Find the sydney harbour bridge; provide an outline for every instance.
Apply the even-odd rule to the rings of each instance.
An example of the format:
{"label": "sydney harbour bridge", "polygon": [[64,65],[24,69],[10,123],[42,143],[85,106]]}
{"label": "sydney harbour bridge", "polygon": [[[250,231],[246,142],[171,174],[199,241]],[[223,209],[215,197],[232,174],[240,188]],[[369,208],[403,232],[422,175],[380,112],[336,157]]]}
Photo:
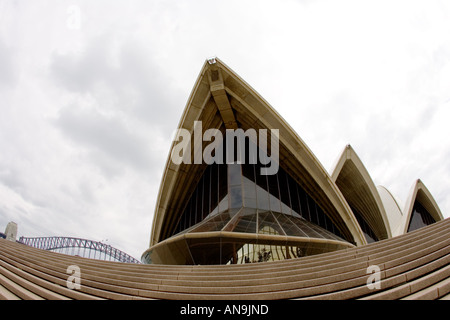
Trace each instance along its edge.
{"label": "sydney harbour bridge", "polygon": [[35,248],[46,250],[93,259],[114,261],[126,263],[142,263],[126,253],[103,242],[79,238],[55,236],[49,237],[22,237],[19,238],[18,242]]}

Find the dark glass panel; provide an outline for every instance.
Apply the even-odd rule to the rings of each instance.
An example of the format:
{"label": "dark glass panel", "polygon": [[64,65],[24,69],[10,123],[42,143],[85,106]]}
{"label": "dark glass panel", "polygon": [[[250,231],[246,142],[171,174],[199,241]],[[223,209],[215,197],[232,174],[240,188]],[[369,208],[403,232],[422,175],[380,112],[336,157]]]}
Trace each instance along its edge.
{"label": "dark glass panel", "polygon": [[306,219],[306,220],[311,221],[311,216],[309,211],[307,197],[308,199],[308,197],[305,191],[299,186],[297,186],[297,189],[300,203],[301,209],[301,216]]}
{"label": "dark glass panel", "polygon": [[224,231],[228,231],[248,233],[256,233],[257,227],[257,217],[256,210],[242,209],[242,212],[239,214],[237,214]]}
{"label": "dark glass panel", "polygon": [[241,165],[239,164],[230,164],[228,165],[229,185],[232,186],[241,185],[242,181],[241,180],[242,173],[241,172]]}
{"label": "dark glass panel", "polygon": [[256,184],[250,180],[244,177],[243,180],[243,184],[244,202],[244,206],[248,208],[257,208],[256,193]]}
{"label": "dark glass panel", "polygon": [[258,212],[259,217],[258,218],[259,225],[258,228],[258,233],[263,234],[284,235],[285,235],[284,232],[270,211],[266,211],[268,212]]}
{"label": "dark glass panel", "polygon": [[196,223],[197,223],[203,220],[204,200],[204,184],[206,183],[205,178],[206,170],[199,184],[198,191],[197,208],[197,212]]}
{"label": "dark glass panel", "polygon": [[301,210],[300,206],[299,197],[297,189],[297,185],[293,179],[287,174],[286,173],[288,182],[290,199],[291,203],[292,213],[293,215],[297,214],[297,215],[301,216]]}
{"label": "dark glass panel", "polygon": [[228,170],[229,188],[230,208],[240,208],[242,205],[242,179],[241,164],[228,164]]}
{"label": "dark glass panel", "polygon": [[422,204],[417,201],[414,204],[410,222],[408,228],[408,232],[415,230],[434,223],[436,222],[435,220]]}
{"label": "dark glass panel", "polygon": [[271,210],[277,212],[281,212],[280,195],[280,193],[278,183],[277,175],[268,175],[267,177],[269,188],[269,194],[273,196],[269,197],[270,205]]}
{"label": "dark glass panel", "polygon": [[296,223],[285,215],[276,213],[273,213],[276,218],[286,234],[286,235],[291,236],[308,237],[308,235],[300,229],[297,225],[299,222]]}
{"label": "dark glass panel", "polygon": [[281,206],[281,213],[289,215],[293,214],[291,213],[292,211],[290,207],[282,202],[280,202]]}
{"label": "dark glass panel", "polygon": [[[336,234],[340,238],[341,234],[329,218],[317,204],[304,190],[301,186],[299,186],[281,167],[276,175],[268,175],[266,176],[259,174],[260,164],[254,166],[254,172],[252,169],[253,165],[243,164],[242,169],[243,175],[251,180],[255,180],[257,185],[256,189],[257,195],[257,208],[263,210],[270,210],[274,212],[279,212],[290,215],[300,216],[324,229]],[[246,180],[244,183],[244,199],[245,197],[245,190],[249,190],[248,194],[250,194],[250,184]],[[253,207],[253,202],[249,200],[248,203],[252,203]],[[315,231],[309,230],[310,233]],[[244,201],[244,204],[248,202]]]}
{"label": "dark glass panel", "polygon": [[227,181],[228,169],[228,165],[224,164],[220,165],[219,166],[219,212],[223,211],[228,209],[228,201],[223,201],[226,196],[227,196],[228,192],[228,185]]}
{"label": "dark glass panel", "polygon": [[[227,262],[230,264],[235,263],[241,264],[256,263],[281,260],[286,259],[296,258],[302,256],[302,252],[305,251],[304,247],[298,246],[276,245],[271,245],[259,243],[258,244],[252,243],[241,243],[238,249],[235,254],[235,260],[231,259]],[[238,248],[238,246],[234,246],[234,249]]]}
{"label": "dark glass panel", "polygon": [[253,248],[256,244],[251,241],[245,241],[237,239],[228,238],[224,238],[221,242],[222,263],[227,264],[238,264],[251,263],[252,261],[250,257],[252,256]]}
{"label": "dark glass panel", "polygon": [[306,205],[307,209],[309,213],[310,219],[310,221],[316,224],[319,224],[317,213],[314,207],[314,203],[315,204],[312,200],[307,194],[306,196],[306,200],[307,198]]}
{"label": "dark glass panel", "polygon": [[[190,198],[174,232],[174,234],[178,233],[196,224],[206,218],[212,211],[219,212],[218,204],[220,200],[224,198],[227,194],[227,165],[220,165],[214,164],[208,166],[205,170],[194,191]],[[228,204],[221,206],[222,211],[228,209]]]}
{"label": "dark glass panel", "polygon": [[251,141],[247,136],[246,139],[246,146],[245,153],[246,157],[245,160],[245,164],[250,164],[252,165],[257,163],[258,161],[258,149],[259,149],[256,143],[255,142],[257,141]]}
{"label": "dark glass panel", "polygon": [[192,208],[192,201],[190,201],[184,213],[183,225],[181,229],[177,231],[181,231],[188,228],[190,224],[190,219]]}
{"label": "dark glass panel", "polygon": [[226,164],[217,165],[219,166],[219,202],[224,198],[228,191],[227,174],[228,176],[228,167]]}
{"label": "dark glass panel", "polygon": [[230,208],[238,208],[242,207],[242,189],[241,185],[236,185],[238,186],[232,186],[231,185],[229,194],[230,200]]}
{"label": "dark glass panel", "polygon": [[190,253],[195,264],[198,265],[208,265],[221,264],[221,237],[214,237],[210,238],[191,238],[185,239],[189,247]]}
{"label": "dark glass panel", "polygon": [[315,209],[317,213],[317,214],[320,218],[321,223],[320,224],[322,227],[323,228],[329,231],[331,231],[331,221],[328,217],[319,206],[315,202]]}
{"label": "dark glass panel", "polygon": [[320,235],[320,238],[329,239],[334,239],[334,237],[332,236],[328,236],[328,235],[325,229],[322,228],[316,224],[311,223],[307,223],[307,226],[316,233]]}
{"label": "dark glass panel", "polygon": [[218,206],[218,211],[219,213],[229,209],[229,200],[228,193],[221,201]]}
{"label": "dark glass panel", "polygon": [[203,220],[209,215],[210,211],[210,200],[211,196],[210,192],[211,186],[211,166],[208,166],[205,172],[203,179],[204,180],[203,185],[203,201],[202,220]]}
{"label": "dark glass panel", "polygon": [[336,234],[317,225],[313,225],[314,228],[315,226],[315,231],[320,233],[324,238],[329,239],[333,239],[341,241],[345,241],[342,237]]}
{"label": "dark glass panel", "polygon": [[210,214],[214,214],[218,213],[218,205],[219,201],[218,196],[219,182],[218,173],[219,165],[215,164],[211,165],[210,166],[211,170],[210,197]]}
{"label": "dark glass panel", "polygon": [[212,216],[199,224],[198,226],[194,228],[191,232],[206,232],[221,231],[224,226],[229,222],[231,218],[230,214],[227,211],[214,216]]}
{"label": "dark glass panel", "polygon": [[243,176],[247,178],[251,181],[255,182],[255,165],[251,164],[245,164],[243,165],[242,166],[242,170]]}
{"label": "dark glass panel", "polygon": [[255,170],[256,184],[259,186],[263,189],[267,191],[269,190],[267,179],[268,176],[266,175],[261,175],[260,173],[260,169],[262,167],[258,164],[259,165],[255,165]]}
{"label": "dark glass panel", "polygon": [[334,234],[340,238],[343,239],[343,235],[341,233],[334,224],[330,218],[325,214],[319,206],[317,206],[317,209],[319,213],[320,214],[324,217],[325,221],[325,226],[328,231]]}
{"label": "dark glass panel", "polygon": [[287,214],[291,214],[291,212],[290,208],[292,208],[290,197],[289,185],[288,182],[287,175],[284,171],[280,171],[278,175],[278,180],[279,188],[281,203],[281,212]]}
{"label": "dark glass panel", "polygon": [[378,239],[372,229],[363,217],[358,210],[357,210],[352,206],[350,206],[362,230],[367,242],[372,243],[378,241]]}
{"label": "dark glass panel", "polygon": [[311,199],[310,204],[310,209],[314,211],[316,216],[317,216],[318,223],[317,224],[322,227],[326,229],[325,215],[320,211],[319,213],[318,208],[318,207],[316,203]]}
{"label": "dark glass panel", "polygon": [[315,224],[300,218],[288,217],[290,219],[297,222],[297,226],[309,237],[314,238],[322,238],[322,235],[316,231],[313,227]]}
{"label": "dark glass panel", "polygon": [[195,199],[194,197],[195,204],[195,208],[193,213],[193,217],[194,219],[191,224],[192,225],[193,225],[200,221],[199,216],[201,214],[201,210],[202,202],[201,203],[202,190],[201,185],[202,187],[201,180],[198,186],[195,191]]}
{"label": "dark glass panel", "polygon": [[257,208],[261,209],[262,210],[270,210],[269,199],[269,194],[266,190],[261,187],[257,185],[256,187],[257,199]]}
{"label": "dark glass panel", "polygon": [[[313,227],[307,225],[299,226],[297,231],[289,231],[303,235],[322,237],[326,236],[321,230],[325,229],[341,238],[341,234],[334,224],[321,208],[289,174],[281,168],[276,175],[260,175],[261,164],[246,164],[214,164],[207,167],[180,219],[175,232],[179,232],[196,224],[203,220],[227,210],[234,215],[241,208],[257,208],[263,211],[270,211],[303,218],[319,226],[318,231]],[[239,230],[248,230],[250,218],[246,218],[239,223]],[[256,232],[256,226],[251,226],[252,232]]]}

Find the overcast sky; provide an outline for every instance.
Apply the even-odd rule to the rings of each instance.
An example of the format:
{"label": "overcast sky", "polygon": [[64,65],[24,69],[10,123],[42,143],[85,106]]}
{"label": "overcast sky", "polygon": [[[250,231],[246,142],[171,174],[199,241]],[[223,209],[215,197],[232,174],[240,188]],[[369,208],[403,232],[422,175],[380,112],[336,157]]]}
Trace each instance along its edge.
{"label": "overcast sky", "polygon": [[246,81],[281,114],[311,149],[326,169],[330,170],[346,144],[351,144],[362,160],[376,185],[385,185],[403,205],[416,178],[420,178],[433,194],[445,217],[450,215],[450,1],[440,1],[360,1],[309,0],[299,1],[154,1],[0,0],[0,228],[2,232],[10,220],[17,222],[19,236],[72,236],[104,241],[138,258],[148,246],[156,198],[169,149],[171,134],[176,127],[202,65],[208,57],[217,56]]}

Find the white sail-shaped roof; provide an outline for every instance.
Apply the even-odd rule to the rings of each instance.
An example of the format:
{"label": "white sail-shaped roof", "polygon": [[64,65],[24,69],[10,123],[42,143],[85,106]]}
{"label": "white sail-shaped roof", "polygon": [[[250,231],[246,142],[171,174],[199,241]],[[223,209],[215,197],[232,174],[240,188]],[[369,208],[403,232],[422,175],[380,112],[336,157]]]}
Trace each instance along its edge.
{"label": "white sail-shaped roof", "polygon": [[[180,121],[179,127],[193,132],[195,121],[202,121],[204,130],[211,128],[237,128],[238,123],[244,130],[251,128],[256,130],[263,129],[279,129],[280,157],[280,165],[285,167],[290,173],[320,205],[333,221],[352,243],[359,245],[365,244],[366,241],[357,221],[339,189],[332,181],[329,175],[312,152],[297,134],[267,102],[252,88],[220,60],[216,58],[205,62],[191,94]],[[178,165],[173,163],[170,158],[174,145],[173,143],[166,165],[157,200],[150,241],[150,247],[167,238],[187,198],[187,191],[195,182],[195,178],[199,173],[183,164]],[[192,154],[198,151],[193,150]]]}
{"label": "white sail-shaped roof", "polygon": [[426,210],[436,222],[444,219],[439,207],[430,192],[424,184],[419,178],[414,183],[410,190],[403,212],[403,219],[402,224],[399,229],[404,233],[408,232],[408,227],[413,213],[413,209],[416,202],[419,202]]}
{"label": "white sail-shaped roof", "polygon": [[370,175],[359,157],[351,146],[347,145],[343,151],[332,172],[332,179],[338,186],[352,209],[358,212],[370,227],[379,240],[386,239],[391,237],[391,231],[388,218],[382,201],[377,189]]}

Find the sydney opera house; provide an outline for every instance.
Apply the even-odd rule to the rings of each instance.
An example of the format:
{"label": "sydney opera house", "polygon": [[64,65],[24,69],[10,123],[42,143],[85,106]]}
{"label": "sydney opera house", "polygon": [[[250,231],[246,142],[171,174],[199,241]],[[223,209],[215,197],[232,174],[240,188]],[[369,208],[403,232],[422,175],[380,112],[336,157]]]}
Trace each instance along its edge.
{"label": "sydney opera house", "polygon": [[[179,127],[194,133],[196,123],[202,123],[202,135],[209,129],[215,129],[223,133],[219,144],[225,145],[239,134],[244,137],[246,154],[237,161],[236,155],[230,160],[224,156],[213,164],[194,162],[195,154],[201,154],[211,142],[202,140],[202,145],[191,143],[187,153],[192,159],[176,165],[169,155],[161,186],[155,213],[149,248],[142,257],[145,262],[163,264],[236,264],[289,259],[354,247],[394,237],[443,219],[440,209],[423,183],[419,180],[415,182],[406,208],[400,208],[388,190],[382,187],[376,187],[358,156],[351,146],[346,146],[330,176],[303,141],[276,112],[248,85],[217,58],[206,62],[197,81],[181,120]],[[260,170],[266,166],[258,160],[251,161],[248,150],[265,142],[265,151],[271,154],[272,139],[257,137],[261,129],[270,130],[277,129],[276,157],[279,161],[276,173],[263,175]],[[170,155],[181,139],[176,137]],[[222,155],[230,150],[223,148]],[[238,132],[233,137],[228,132]]]}
{"label": "sydney opera house", "polygon": [[[420,179],[411,182],[409,195],[403,207],[384,186],[376,186],[357,153],[350,145],[344,146],[332,170],[328,172],[300,137],[260,95],[218,58],[205,61],[185,108],[165,166],[156,205],[148,249],[142,255],[143,265],[98,261],[43,251],[0,239],[0,294],[3,298],[92,299],[399,299],[450,299],[450,220],[444,218],[433,196]],[[78,265],[81,271],[81,286],[77,289],[68,288],[66,270],[69,265]]]}

